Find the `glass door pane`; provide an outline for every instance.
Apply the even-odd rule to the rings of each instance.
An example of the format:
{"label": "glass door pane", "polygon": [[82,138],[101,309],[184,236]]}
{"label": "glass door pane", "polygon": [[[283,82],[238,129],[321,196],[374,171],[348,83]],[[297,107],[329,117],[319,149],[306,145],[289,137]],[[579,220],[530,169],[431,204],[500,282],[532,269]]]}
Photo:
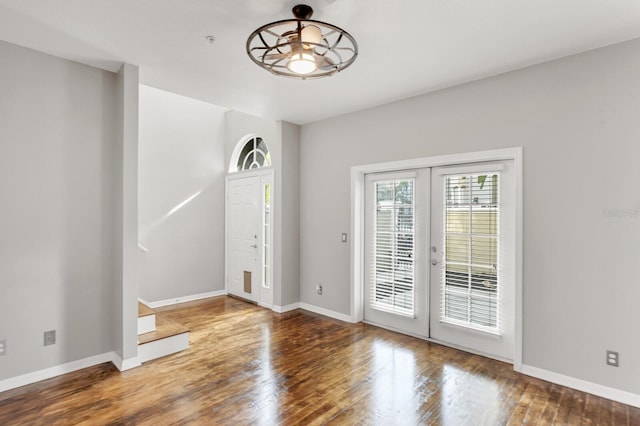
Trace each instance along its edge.
{"label": "glass door pane", "polygon": [[411,179],[400,179],[375,182],[375,231],[373,253],[374,259],[372,272],[374,284],[371,294],[370,304],[373,309],[378,309],[406,315],[414,315],[414,302],[415,298],[414,289],[415,276],[414,271],[414,239],[415,235],[414,226],[415,221],[414,208],[414,191],[415,181]]}
{"label": "glass door pane", "polygon": [[443,180],[444,206],[443,217],[444,239],[443,243],[444,259],[441,280],[441,321],[477,328],[488,329],[500,333],[499,310],[500,281],[498,264],[499,252],[499,183],[500,175],[496,172],[492,173],[464,174],[446,176]]}

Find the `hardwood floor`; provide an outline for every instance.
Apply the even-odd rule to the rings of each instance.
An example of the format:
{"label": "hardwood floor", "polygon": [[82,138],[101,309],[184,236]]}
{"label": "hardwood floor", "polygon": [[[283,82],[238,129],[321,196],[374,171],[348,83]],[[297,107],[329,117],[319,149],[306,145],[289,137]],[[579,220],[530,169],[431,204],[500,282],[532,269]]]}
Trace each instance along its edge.
{"label": "hardwood floor", "polygon": [[556,424],[573,425],[640,425],[640,409],[631,407],[515,373],[510,365],[394,333],[364,324],[348,324],[300,310],[281,315],[229,297],[219,297],[163,309],[168,317],[191,329],[191,346],[189,350],[147,363],[138,368],[121,373],[110,364],[104,364],[0,394],[0,425],[171,425],[175,424],[232,425],[276,425],[354,424],[399,425],[435,424],[450,425]]}

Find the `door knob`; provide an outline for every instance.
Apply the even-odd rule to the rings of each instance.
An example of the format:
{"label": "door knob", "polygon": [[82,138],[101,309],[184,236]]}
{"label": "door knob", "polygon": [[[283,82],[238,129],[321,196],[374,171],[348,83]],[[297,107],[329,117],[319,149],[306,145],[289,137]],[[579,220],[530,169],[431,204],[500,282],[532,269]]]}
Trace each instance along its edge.
{"label": "door knob", "polygon": [[432,259],[431,261],[431,265],[435,266],[436,264],[437,266],[438,262],[436,259]]}

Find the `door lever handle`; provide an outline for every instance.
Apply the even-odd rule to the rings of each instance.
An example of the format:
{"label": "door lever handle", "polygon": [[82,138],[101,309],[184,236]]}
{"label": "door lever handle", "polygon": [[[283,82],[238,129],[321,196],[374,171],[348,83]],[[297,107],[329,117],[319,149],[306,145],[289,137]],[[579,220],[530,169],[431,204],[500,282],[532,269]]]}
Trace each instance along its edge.
{"label": "door lever handle", "polygon": [[259,247],[256,245],[258,244],[254,244],[249,247],[255,248]]}

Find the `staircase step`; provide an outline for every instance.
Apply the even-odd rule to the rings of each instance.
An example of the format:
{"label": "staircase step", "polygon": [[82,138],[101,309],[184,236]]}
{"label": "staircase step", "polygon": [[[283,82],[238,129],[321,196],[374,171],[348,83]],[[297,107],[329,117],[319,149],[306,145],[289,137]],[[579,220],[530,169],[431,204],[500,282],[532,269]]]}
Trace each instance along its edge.
{"label": "staircase step", "polygon": [[138,302],[138,317],[142,317],[150,315],[154,315],[156,312],[151,308],[144,304],[140,302]]}
{"label": "staircase step", "polygon": [[139,335],[138,338],[139,344],[143,344],[175,335],[187,332],[189,332],[189,329],[174,321],[162,316],[156,316],[156,330],[151,332]]}
{"label": "staircase step", "polygon": [[188,349],[189,345],[189,329],[161,315],[157,315],[156,320],[156,330],[151,332],[139,335],[138,338],[139,343],[138,350],[138,356],[141,362],[145,362],[154,359]]}
{"label": "staircase step", "polygon": [[155,331],[156,329],[156,314],[154,310],[139,301],[138,306],[138,335],[139,335]]}

